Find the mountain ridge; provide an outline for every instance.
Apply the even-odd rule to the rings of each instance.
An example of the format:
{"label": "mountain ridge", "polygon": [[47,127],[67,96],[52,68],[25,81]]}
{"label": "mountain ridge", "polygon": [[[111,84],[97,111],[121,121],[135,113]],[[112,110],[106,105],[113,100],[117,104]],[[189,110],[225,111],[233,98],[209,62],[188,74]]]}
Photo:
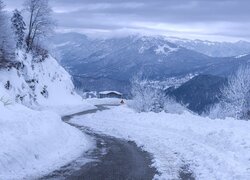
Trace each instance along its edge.
{"label": "mountain ridge", "polygon": [[[210,74],[220,76],[227,76],[231,74],[242,64],[248,64],[249,55],[226,57],[212,57],[168,41],[165,37],[159,36],[131,36],[119,38],[118,37],[109,39],[92,39],[86,36],[77,33],[68,34],[65,39],[59,35],[55,44],[56,49],[62,53],[62,65],[71,72],[72,76],[76,75],[79,76],[73,79],[76,81],[80,88],[91,90],[110,90],[111,87],[117,88],[122,91],[120,88],[121,85],[127,89],[130,79],[138,73],[142,73],[147,78],[153,80],[163,80],[166,78],[177,76],[184,76],[188,74]],[[95,86],[88,88],[93,81]],[[86,77],[92,77],[91,80]],[[59,44],[62,46],[57,46]]]}

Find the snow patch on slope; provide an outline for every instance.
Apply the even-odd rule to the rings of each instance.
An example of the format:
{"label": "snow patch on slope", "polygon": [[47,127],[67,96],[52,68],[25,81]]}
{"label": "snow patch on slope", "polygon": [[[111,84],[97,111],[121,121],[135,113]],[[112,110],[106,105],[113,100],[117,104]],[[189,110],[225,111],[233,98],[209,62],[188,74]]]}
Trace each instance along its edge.
{"label": "snow patch on slope", "polygon": [[170,53],[175,52],[179,50],[179,48],[175,48],[168,46],[170,45],[165,44],[161,46],[160,44],[157,49],[155,49],[156,54],[161,55],[161,54],[166,55],[168,55]]}
{"label": "snow patch on slope", "polygon": [[248,55],[249,54],[241,54],[243,55],[239,55],[234,58],[238,58],[237,59],[244,57]]}

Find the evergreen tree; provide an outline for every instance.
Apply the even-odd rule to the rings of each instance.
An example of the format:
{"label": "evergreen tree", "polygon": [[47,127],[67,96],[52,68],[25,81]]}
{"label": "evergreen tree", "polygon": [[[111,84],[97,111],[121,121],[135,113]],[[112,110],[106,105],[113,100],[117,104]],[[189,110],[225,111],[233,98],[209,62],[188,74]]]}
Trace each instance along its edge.
{"label": "evergreen tree", "polygon": [[[2,33],[0,35],[0,67],[4,65],[5,61],[4,56],[4,50],[3,46],[4,40]],[[4,30],[3,29],[4,21],[4,12],[3,14],[4,5],[2,1],[0,0],[0,31]]]}
{"label": "evergreen tree", "polygon": [[8,18],[5,11],[4,12],[4,7],[5,7],[2,1],[0,0],[0,68],[8,66],[10,62],[14,60],[14,54],[15,48],[13,42],[13,34],[10,27],[10,23],[8,22]]}
{"label": "evergreen tree", "polygon": [[25,39],[25,33],[26,25],[20,11],[19,11],[16,9],[13,13],[13,15],[11,19],[12,24],[12,28],[15,34],[16,40],[16,48],[20,49],[21,48],[23,47],[24,37]]}

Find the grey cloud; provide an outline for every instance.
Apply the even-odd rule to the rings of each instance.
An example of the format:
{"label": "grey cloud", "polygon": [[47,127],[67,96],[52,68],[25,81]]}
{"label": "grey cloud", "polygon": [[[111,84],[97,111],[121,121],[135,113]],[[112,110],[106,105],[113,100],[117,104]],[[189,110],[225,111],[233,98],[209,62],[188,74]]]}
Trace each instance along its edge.
{"label": "grey cloud", "polygon": [[[184,31],[185,29],[189,29],[190,33],[194,35],[200,29],[205,31],[197,33],[201,34],[232,37],[250,39],[250,32],[249,19],[250,13],[250,0],[125,0],[58,0],[51,0],[51,4],[55,12],[55,16],[59,24],[59,28],[78,29],[97,29],[110,31],[120,29],[143,29],[157,32],[157,28],[151,28],[152,26],[156,26],[164,25],[164,28],[158,28],[159,33],[172,31],[175,27],[178,31]],[[12,7],[21,5],[20,0],[8,0],[7,4]]]}

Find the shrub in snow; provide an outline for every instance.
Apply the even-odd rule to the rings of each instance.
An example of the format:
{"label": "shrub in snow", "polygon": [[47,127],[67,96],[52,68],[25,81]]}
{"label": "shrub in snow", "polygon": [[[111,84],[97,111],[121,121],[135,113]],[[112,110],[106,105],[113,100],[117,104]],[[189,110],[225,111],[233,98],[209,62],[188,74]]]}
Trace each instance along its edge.
{"label": "shrub in snow", "polygon": [[48,98],[49,94],[48,93],[47,86],[44,86],[42,91],[41,94],[46,98]]}
{"label": "shrub in snow", "polygon": [[222,97],[220,100],[220,102],[213,107],[210,112],[210,116],[213,118],[218,117],[220,118],[231,117],[239,119],[249,119],[250,117],[250,67],[248,66],[246,67],[240,67],[236,74],[229,78],[228,83],[228,85],[224,87],[221,91],[222,91]]}
{"label": "shrub in snow", "polygon": [[5,87],[8,91],[10,88],[10,81],[8,80],[5,85]]}
{"label": "shrub in snow", "polygon": [[139,77],[134,77],[131,83],[132,88],[131,91],[133,97],[133,101],[129,105],[138,112],[159,112],[163,111],[171,113],[182,113],[185,108],[181,105],[171,98],[165,95],[163,87],[159,85],[159,86],[154,83],[153,84],[149,81],[145,79],[143,79]]}
{"label": "shrub in snow", "polygon": [[41,62],[45,61],[49,56],[49,54],[48,50],[47,50],[43,47],[41,45],[38,45],[34,46],[32,51],[33,53],[32,52],[33,57],[33,61],[38,63]]}

